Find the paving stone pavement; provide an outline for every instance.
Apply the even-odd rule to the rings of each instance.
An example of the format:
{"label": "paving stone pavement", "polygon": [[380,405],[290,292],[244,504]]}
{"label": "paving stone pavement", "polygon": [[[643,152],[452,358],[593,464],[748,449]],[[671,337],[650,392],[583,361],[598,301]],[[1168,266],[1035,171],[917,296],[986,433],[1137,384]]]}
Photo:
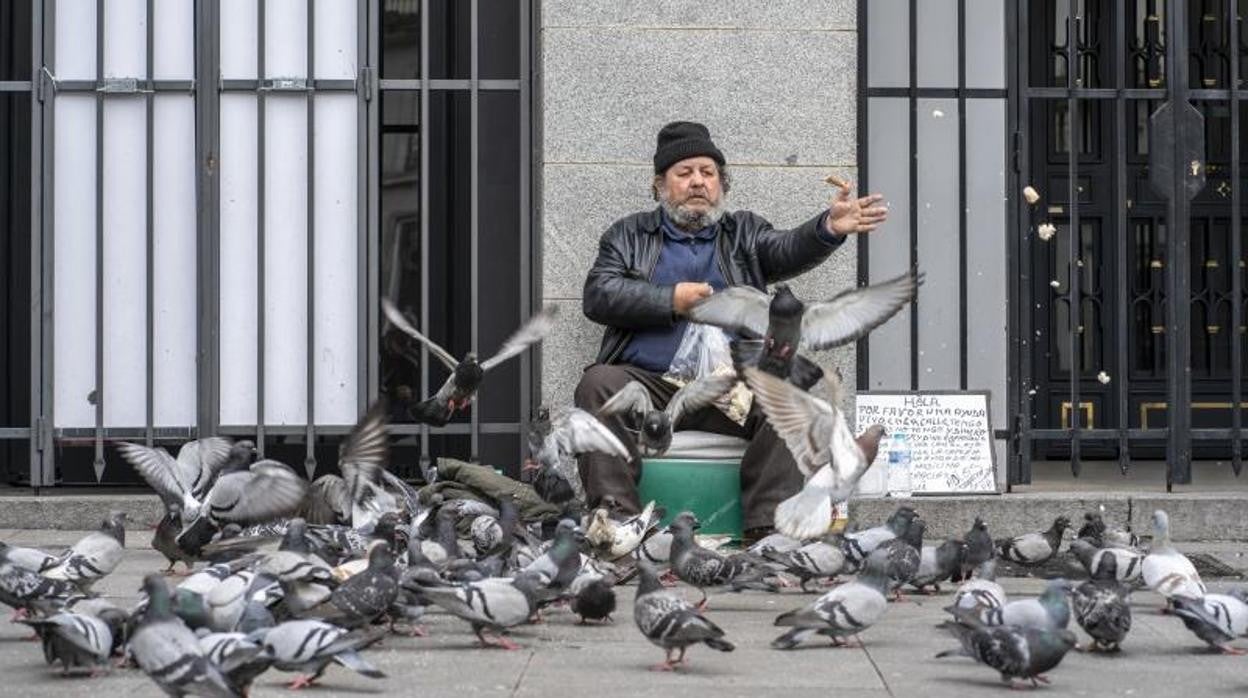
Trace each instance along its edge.
{"label": "paving stone pavement", "polygon": [[[724,654],[701,646],[691,649],[689,669],[674,673],[650,672],[647,668],[662,659],[662,651],[643,640],[630,619],[634,586],[622,587],[615,624],[582,627],[566,609],[550,611],[545,623],[516,629],[511,635],[524,649],[515,651],[477,649],[468,625],[436,611],[426,616],[429,638],[389,637],[365,655],[389,677],[371,681],[334,665],[311,692],[314,696],[353,696],[375,694],[426,696],[510,696],[604,698],[642,695],[723,697],[772,695],[797,696],[949,696],[1002,695],[1006,689],[994,672],[967,659],[934,660],[934,654],[957,644],[937,627],[950,592],[891,605],[883,621],[860,636],[866,648],[833,649],[821,638],[796,651],[780,652],[767,646],[780,630],[771,625],[775,616],[816,598],[787,590],[779,594],[712,594],[708,615],[725,629],[738,650]],[[1049,675],[1054,684],[1039,690],[1043,696],[1196,696],[1242,694],[1248,690],[1248,658],[1212,654],[1173,617],[1158,614],[1159,598],[1149,592],[1134,595],[1134,626],[1119,656],[1072,653]],[[30,633],[18,624],[0,624],[0,695],[45,696],[157,696],[159,689],[137,670],[119,670],[99,678],[62,678],[58,670],[44,665],[38,644],[22,640]],[[123,604],[134,603],[143,574],[164,567],[164,559],[148,547],[146,530],[128,535],[127,556],[120,568],[99,585],[99,591]],[[80,531],[0,530],[0,541],[53,548],[74,542]],[[286,695],[285,685],[294,675],[269,672],[258,680],[251,695],[258,697]],[[1045,582],[1037,579],[1007,579],[1002,582],[1011,595],[1038,594]],[[1209,586],[1219,591],[1240,582],[1216,579]],[[1219,549],[1233,554],[1230,544]]]}

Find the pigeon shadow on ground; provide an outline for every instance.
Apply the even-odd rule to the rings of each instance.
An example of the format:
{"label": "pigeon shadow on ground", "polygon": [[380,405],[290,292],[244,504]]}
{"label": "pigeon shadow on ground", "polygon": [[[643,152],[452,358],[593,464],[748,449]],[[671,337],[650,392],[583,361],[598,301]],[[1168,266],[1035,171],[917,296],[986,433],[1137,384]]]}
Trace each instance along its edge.
{"label": "pigeon shadow on ground", "polygon": [[[305,691],[325,691],[337,694],[378,695],[387,693],[387,689],[383,686],[375,688],[364,688],[359,686],[338,684],[331,680],[319,679],[314,683],[300,690]],[[276,690],[280,689],[284,691],[288,688],[293,678],[283,680],[275,680],[262,683],[258,681],[253,686],[262,686]]]}

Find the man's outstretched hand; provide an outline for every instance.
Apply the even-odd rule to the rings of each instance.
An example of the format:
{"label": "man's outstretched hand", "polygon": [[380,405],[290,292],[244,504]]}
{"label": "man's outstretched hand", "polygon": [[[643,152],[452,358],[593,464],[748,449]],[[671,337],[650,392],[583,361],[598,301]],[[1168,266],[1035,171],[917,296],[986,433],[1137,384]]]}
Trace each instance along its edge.
{"label": "man's outstretched hand", "polygon": [[888,211],[885,206],[879,205],[883,198],[879,193],[857,198],[852,197],[852,182],[845,182],[833,200],[825,220],[825,226],[830,233],[840,236],[851,234],[871,232],[884,223],[887,218]]}
{"label": "man's outstretched hand", "polygon": [[686,316],[690,308],[698,301],[713,294],[713,289],[709,284],[698,282],[680,282],[675,285],[673,296],[673,308],[675,313],[680,316]]}

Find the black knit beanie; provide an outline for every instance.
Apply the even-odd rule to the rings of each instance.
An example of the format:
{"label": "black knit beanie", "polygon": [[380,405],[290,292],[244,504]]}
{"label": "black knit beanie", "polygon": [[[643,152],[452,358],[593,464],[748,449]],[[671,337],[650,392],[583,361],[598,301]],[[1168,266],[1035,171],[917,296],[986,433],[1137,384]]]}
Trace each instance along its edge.
{"label": "black knit beanie", "polygon": [[707,127],[699,122],[677,121],[666,124],[659,132],[654,157],[655,174],[662,174],[675,163],[688,158],[699,156],[708,156],[717,162],[722,169],[725,163],[724,155],[711,140]]}

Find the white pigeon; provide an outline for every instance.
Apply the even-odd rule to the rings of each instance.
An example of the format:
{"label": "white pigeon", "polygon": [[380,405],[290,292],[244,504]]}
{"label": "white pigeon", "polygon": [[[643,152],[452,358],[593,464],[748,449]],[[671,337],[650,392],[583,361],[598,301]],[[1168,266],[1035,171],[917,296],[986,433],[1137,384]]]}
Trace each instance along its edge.
{"label": "white pigeon", "polygon": [[1168,516],[1164,510],[1156,510],[1153,515],[1154,536],[1149,554],[1144,558],[1141,569],[1143,581],[1148,588],[1167,599],[1167,605],[1171,604],[1174,598],[1198,599],[1206,594],[1207,590],[1196,569],[1190,560],[1172,546]]}
{"label": "white pigeon", "polygon": [[651,500],[641,512],[623,521],[617,522],[610,519],[606,510],[600,507],[594,511],[590,525],[586,530],[586,539],[604,560],[613,561],[630,554],[641,544],[647,533],[657,526],[660,517],[655,515],[655,502]]}
{"label": "white pigeon", "polygon": [[[831,526],[834,505],[847,500],[870,465],[874,454],[867,454],[855,439],[841,410],[833,404],[798,388],[788,382],[753,367],[745,367],[744,372],[746,381],[772,427],[785,443],[799,468],[808,478],[801,491],[779,504],[774,512],[777,531],[796,539],[811,539],[825,534]],[[877,444],[884,429],[877,425],[870,427],[865,438]],[[839,392],[839,382],[828,377],[834,394]]]}

